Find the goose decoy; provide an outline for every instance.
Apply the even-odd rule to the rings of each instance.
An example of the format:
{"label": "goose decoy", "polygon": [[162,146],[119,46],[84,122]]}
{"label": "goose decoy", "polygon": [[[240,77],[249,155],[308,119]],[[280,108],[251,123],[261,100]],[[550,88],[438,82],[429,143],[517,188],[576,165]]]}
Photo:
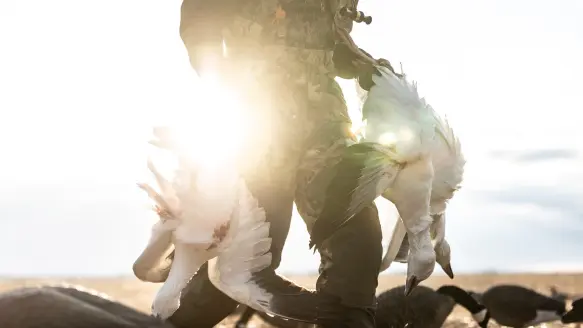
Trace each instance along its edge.
{"label": "goose decoy", "polygon": [[104,328],[188,328],[171,325],[151,316],[109,299],[106,295],[78,287],[50,286],[30,287],[17,289],[0,294],[0,327],[5,328]]}
{"label": "goose decoy", "polygon": [[486,328],[489,315],[487,309],[468,294],[465,290],[453,285],[445,285],[435,290],[426,286],[420,285],[412,291],[408,297],[404,295],[405,286],[401,286],[393,288],[380,294],[377,298],[376,327],[381,328],[437,328],[442,327],[448,317],[457,303],[470,312],[480,327]]}
{"label": "goose decoy", "polygon": [[564,301],[556,300],[551,297],[543,295],[533,290],[521,286],[513,285],[497,285],[481,293],[469,292],[473,297],[487,308],[490,314],[491,319],[495,320],[498,324],[514,328],[520,328],[532,326],[547,322],[560,320],[562,315],[566,312],[566,305]]}
{"label": "goose decoy", "polygon": [[579,298],[581,299],[575,300],[572,304],[572,308],[566,313],[562,316],[561,321],[561,322],[565,324],[574,323],[582,323],[583,321],[583,298]]}
{"label": "goose decoy", "polygon": [[432,222],[442,220],[436,225],[445,225],[445,218],[435,219],[444,215],[447,203],[459,188],[463,178],[465,161],[458,138],[454,134],[447,120],[443,119],[419,96],[416,85],[408,82],[405,77],[400,77],[385,67],[377,67],[378,74],[370,73],[372,84],[363,105],[363,117],[366,121],[364,140],[347,148],[345,154],[337,166],[337,173],[330,185],[323,209],[313,226],[311,236],[311,246],[318,246],[364,207],[370,205],[377,197],[382,196],[393,203],[400,214],[384,262],[385,266],[394,260],[406,236],[408,240],[407,273],[406,293],[431,275],[437,258],[448,274],[452,271],[449,261],[450,249],[442,233],[435,242],[435,250],[431,238]]}

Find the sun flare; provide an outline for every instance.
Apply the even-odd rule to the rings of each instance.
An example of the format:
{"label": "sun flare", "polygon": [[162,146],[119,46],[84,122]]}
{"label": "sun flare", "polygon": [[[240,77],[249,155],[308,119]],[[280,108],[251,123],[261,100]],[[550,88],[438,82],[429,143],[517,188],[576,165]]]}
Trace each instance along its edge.
{"label": "sun flare", "polygon": [[[173,143],[180,153],[197,165],[209,167],[215,167],[234,161],[240,153],[244,141],[248,138],[251,127],[244,105],[236,93],[220,83],[217,77],[210,75],[200,79],[196,93],[196,108],[189,112],[179,112],[164,120],[169,122],[163,126],[169,128]],[[151,157],[164,173],[170,173],[176,168],[177,162],[175,158],[165,155],[159,151],[155,150]]]}

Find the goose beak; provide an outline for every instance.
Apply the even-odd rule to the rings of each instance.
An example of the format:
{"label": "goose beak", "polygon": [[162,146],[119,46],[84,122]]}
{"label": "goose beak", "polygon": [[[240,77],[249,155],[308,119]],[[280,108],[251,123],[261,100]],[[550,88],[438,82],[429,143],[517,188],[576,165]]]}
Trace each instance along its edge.
{"label": "goose beak", "polygon": [[411,277],[407,279],[405,287],[405,296],[409,296],[412,291],[420,282],[416,276],[414,275],[411,276]]}
{"label": "goose beak", "polygon": [[442,268],[445,273],[447,274],[450,279],[454,279],[454,274],[450,263]]}

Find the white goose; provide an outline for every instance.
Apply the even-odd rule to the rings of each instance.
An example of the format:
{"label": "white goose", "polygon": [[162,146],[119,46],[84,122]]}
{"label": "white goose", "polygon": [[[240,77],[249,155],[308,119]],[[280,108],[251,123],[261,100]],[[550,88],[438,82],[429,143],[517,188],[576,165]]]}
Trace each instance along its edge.
{"label": "white goose", "polygon": [[[448,202],[453,196],[454,192],[458,189],[463,177],[465,161],[461,149],[461,145],[447,121],[434,113],[436,134],[435,147],[431,153],[434,173],[430,203],[430,209],[433,220],[431,231],[437,261],[450,278],[454,278],[450,262],[450,247],[445,237],[445,210]],[[381,271],[387,270],[393,260],[402,261],[407,259],[408,243],[404,239],[406,230],[402,220],[398,220],[386,253],[381,266]],[[400,256],[396,257],[398,252]]]}
{"label": "white goose", "polygon": [[[408,163],[417,156],[422,160],[429,160],[432,167],[417,171],[418,174],[431,174],[430,189],[422,191],[429,194],[429,214],[432,220],[430,231],[437,262],[452,279],[450,247],[445,237],[445,212],[447,203],[459,188],[463,178],[465,161],[459,140],[447,120],[439,116],[430,105],[426,104],[425,100],[419,97],[416,84],[408,83],[405,77],[399,78],[387,70],[381,68],[381,76],[373,76],[374,85],[369,92],[363,106],[363,117],[366,121],[365,140],[379,143],[397,153],[399,157],[391,157],[401,163]],[[426,231],[424,218],[428,217],[424,214],[416,221],[414,217],[406,218],[402,215],[396,224],[391,241],[382,262],[381,271],[386,270],[397,255],[396,251],[404,255],[411,244],[411,236],[419,231]],[[387,200],[399,202],[399,196],[395,196],[395,187],[391,186],[382,194]],[[427,234],[420,239],[427,242]],[[409,236],[408,241],[404,243],[405,235]],[[417,248],[418,252],[424,248]]]}
{"label": "white goose", "polygon": [[[432,170],[428,167],[426,173],[431,172],[432,178],[430,186],[429,213],[433,219],[430,230],[437,262],[452,279],[453,273],[450,262],[450,247],[445,237],[445,210],[448,202],[459,188],[463,178],[465,162],[460,143],[447,120],[439,116],[418,94],[416,84],[409,84],[405,78],[400,79],[390,72],[383,69],[380,77],[372,77],[375,84],[371,89],[363,106],[363,116],[367,122],[365,140],[379,142],[385,147],[392,148],[403,158],[415,158],[416,155],[430,159]],[[405,251],[411,245],[410,241],[403,243],[405,235],[409,235],[426,228],[423,220],[417,222],[406,219],[401,215],[395,226],[391,240],[381,266],[381,271],[387,269],[397,254],[396,250],[405,255]],[[393,202],[390,189],[382,195]],[[420,134],[414,142],[407,133],[416,133]],[[408,121],[412,118],[417,118],[416,122]]]}
{"label": "white goose", "polygon": [[[153,132],[158,139],[150,142],[158,147],[172,151],[178,157],[179,167],[172,183],[164,179],[153,164],[149,162],[149,167],[155,177],[160,188],[160,193],[156,192],[151,186],[144,184],[139,185],[154,201],[160,220],[154,225],[149,243],[133,265],[135,275],[142,280],[152,282],[164,282],[152,303],[152,311],[155,316],[165,319],[171,316],[180,306],[180,294],[190,279],[203,264],[209,260],[209,277],[216,286],[224,286],[227,280],[230,284],[227,291],[229,296],[258,310],[265,310],[254,300],[261,299],[261,290],[253,286],[251,275],[268,267],[271,263],[269,223],[265,222],[265,214],[250,193],[231,161],[216,163],[213,167],[203,166],[196,166],[185,158],[175,147],[166,130],[158,129]],[[173,258],[167,258],[173,244],[174,248]]]}
{"label": "white goose", "polygon": [[372,75],[373,84],[363,103],[363,117],[366,121],[364,140],[348,148],[348,153],[339,165],[339,179],[357,175],[358,181],[355,189],[347,185],[345,192],[350,192],[350,204],[344,215],[321,216],[315,223],[312,234],[312,243],[317,245],[363,208],[381,196],[392,202],[398,210],[400,217],[394,229],[389,247],[384,257],[381,271],[385,269],[395,260],[408,260],[406,293],[410,293],[411,289],[432,274],[436,260],[451,277],[450,248],[445,238],[445,209],[448,200],[452,198],[462,180],[465,162],[458,139],[446,120],[439,117],[433,109],[419,95],[416,86],[397,76],[384,67],[377,67],[381,76]]}

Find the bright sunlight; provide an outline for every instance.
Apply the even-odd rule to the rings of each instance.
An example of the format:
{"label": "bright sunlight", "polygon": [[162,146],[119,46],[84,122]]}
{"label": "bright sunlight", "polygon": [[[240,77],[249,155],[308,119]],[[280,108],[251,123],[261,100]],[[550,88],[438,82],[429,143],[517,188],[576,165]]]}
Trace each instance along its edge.
{"label": "bright sunlight", "polygon": [[[171,137],[178,151],[187,158],[197,164],[209,167],[214,167],[234,160],[241,150],[243,141],[247,139],[251,128],[251,122],[246,114],[246,109],[237,94],[221,83],[216,75],[209,74],[199,79],[196,94],[197,107],[191,113],[174,113],[165,118],[169,121],[165,127],[170,129]],[[175,158],[169,158],[156,149],[152,156],[163,172],[173,171],[177,163]]]}

